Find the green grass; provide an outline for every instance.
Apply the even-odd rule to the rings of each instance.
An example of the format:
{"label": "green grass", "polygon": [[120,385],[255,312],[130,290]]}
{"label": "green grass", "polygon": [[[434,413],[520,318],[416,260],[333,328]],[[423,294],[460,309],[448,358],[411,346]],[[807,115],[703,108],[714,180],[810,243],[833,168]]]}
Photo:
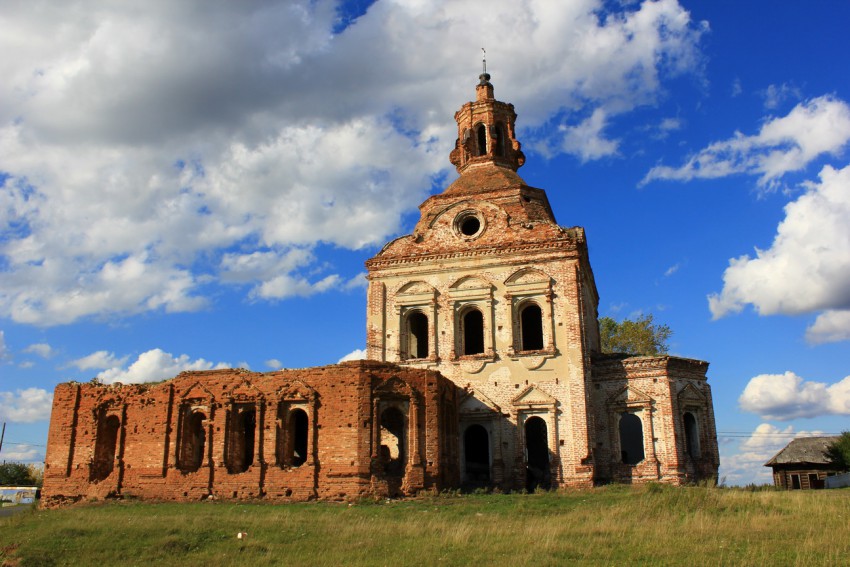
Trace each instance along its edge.
{"label": "green grass", "polygon": [[[697,487],[681,488],[652,485],[645,487],[610,486],[589,491],[502,495],[442,496],[401,501],[363,502],[351,505],[326,503],[288,504],[203,502],[186,504],[127,502],[94,503],[55,510],[36,510],[0,520],[0,559],[7,565],[32,566],[69,565],[335,565],[770,565],[850,565],[850,490],[786,492]],[[245,540],[235,538],[239,531],[248,532]]]}

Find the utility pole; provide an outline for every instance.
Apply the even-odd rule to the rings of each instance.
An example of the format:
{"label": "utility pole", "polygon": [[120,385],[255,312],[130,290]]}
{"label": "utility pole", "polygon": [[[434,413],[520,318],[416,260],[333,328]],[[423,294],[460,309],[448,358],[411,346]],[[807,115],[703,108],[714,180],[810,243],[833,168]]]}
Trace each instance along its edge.
{"label": "utility pole", "polygon": [[6,422],[3,422],[2,428],[2,432],[0,432],[0,453],[2,450],[2,446],[3,440],[5,433]]}

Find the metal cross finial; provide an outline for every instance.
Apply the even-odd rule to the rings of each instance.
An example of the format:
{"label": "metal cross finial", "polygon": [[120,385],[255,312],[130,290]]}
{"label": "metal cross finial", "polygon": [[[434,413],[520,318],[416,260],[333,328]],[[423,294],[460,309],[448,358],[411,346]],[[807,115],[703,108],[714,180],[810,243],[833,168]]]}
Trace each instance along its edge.
{"label": "metal cross finial", "polygon": [[485,48],[482,47],[483,59],[483,73],[487,74],[485,73],[487,72],[486,65],[486,52]]}

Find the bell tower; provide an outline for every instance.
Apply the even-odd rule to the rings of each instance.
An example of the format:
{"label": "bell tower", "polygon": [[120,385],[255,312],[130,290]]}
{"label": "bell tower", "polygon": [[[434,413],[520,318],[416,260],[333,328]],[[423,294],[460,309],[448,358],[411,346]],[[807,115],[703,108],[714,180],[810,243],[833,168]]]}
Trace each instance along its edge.
{"label": "bell tower", "polygon": [[515,121],[517,116],[513,105],[495,100],[493,87],[488,73],[484,72],[479,77],[479,82],[476,88],[476,101],[464,104],[454,117],[458,125],[458,138],[449,159],[461,174],[470,166],[486,163],[492,163],[515,171],[524,164],[525,158],[515,134]]}

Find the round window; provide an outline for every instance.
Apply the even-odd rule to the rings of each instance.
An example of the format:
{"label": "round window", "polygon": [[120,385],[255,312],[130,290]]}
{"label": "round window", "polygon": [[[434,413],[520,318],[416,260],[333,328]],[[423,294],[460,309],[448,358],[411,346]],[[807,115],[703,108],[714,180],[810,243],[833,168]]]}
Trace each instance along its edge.
{"label": "round window", "polygon": [[482,231],[483,225],[482,221],[476,213],[470,211],[466,211],[458,216],[455,224],[457,231],[464,237],[470,238],[478,235]]}

